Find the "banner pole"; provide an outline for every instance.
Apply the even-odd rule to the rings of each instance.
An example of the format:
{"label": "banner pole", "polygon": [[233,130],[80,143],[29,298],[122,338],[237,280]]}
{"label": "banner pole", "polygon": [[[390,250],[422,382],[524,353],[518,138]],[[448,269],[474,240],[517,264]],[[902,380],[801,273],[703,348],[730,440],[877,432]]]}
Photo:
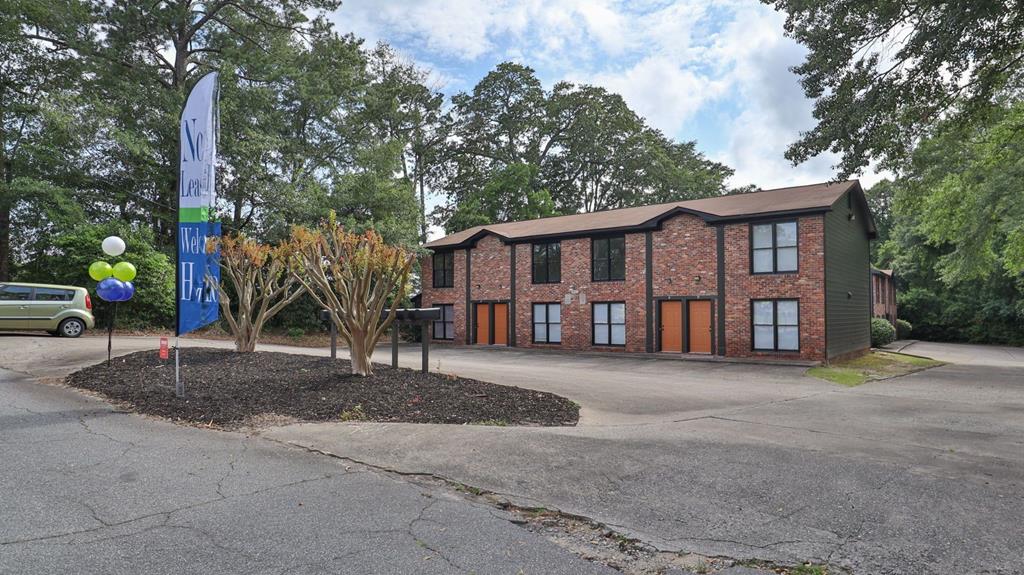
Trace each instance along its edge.
{"label": "banner pole", "polygon": [[179,349],[180,349],[178,337],[176,335],[175,342],[175,390],[177,398],[183,398],[185,394],[184,385],[180,378],[180,370]]}

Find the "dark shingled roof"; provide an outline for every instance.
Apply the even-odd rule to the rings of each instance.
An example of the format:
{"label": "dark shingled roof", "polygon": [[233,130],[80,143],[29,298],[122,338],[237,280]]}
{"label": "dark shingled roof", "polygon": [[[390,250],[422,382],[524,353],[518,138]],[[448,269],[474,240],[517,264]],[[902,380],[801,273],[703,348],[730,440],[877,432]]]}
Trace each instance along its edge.
{"label": "dark shingled roof", "polygon": [[551,236],[559,236],[606,231],[638,229],[654,226],[665,217],[682,212],[695,214],[710,222],[806,211],[826,211],[849,190],[857,190],[862,194],[859,182],[854,180],[835,183],[823,183],[652,205],[521,221],[477,226],[425,243],[426,248],[462,247],[489,233],[511,241]]}

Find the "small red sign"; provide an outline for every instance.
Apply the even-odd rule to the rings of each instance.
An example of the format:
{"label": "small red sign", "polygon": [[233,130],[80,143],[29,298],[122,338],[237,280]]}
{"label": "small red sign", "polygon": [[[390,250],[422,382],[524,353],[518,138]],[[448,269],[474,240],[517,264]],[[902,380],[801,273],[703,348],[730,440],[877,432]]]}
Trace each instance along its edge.
{"label": "small red sign", "polygon": [[160,340],[159,358],[164,360],[168,359],[169,355],[168,348],[168,339],[165,337],[161,337]]}

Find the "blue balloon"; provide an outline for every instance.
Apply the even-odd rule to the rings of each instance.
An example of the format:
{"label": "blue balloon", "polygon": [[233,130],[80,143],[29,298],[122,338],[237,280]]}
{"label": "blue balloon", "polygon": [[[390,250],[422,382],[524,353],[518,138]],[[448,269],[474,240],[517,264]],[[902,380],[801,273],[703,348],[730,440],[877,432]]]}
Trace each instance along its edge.
{"label": "blue balloon", "polygon": [[112,277],[102,280],[97,286],[96,291],[98,296],[105,301],[112,302],[121,301],[126,289],[125,283]]}
{"label": "blue balloon", "polygon": [[135,287],[132,281],[124,282],[125,286],[121,301],[126,301],[130,300],[133,296],[135,292]]}

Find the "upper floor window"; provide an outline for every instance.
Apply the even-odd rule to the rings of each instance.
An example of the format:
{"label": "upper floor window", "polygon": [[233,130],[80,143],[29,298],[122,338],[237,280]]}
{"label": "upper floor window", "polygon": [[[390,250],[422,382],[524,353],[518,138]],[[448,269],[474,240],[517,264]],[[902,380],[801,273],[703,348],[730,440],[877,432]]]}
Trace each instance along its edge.
{"label": "upper floor window", "polygon": [[752,273],[760,273],[796,272],[798,268],[797,245],[797,221],[791,221],[751,225]]}
{"label": "upper floor window", "polygon": [[441,252],[433,254],[433,287],[438,288],[446,288],[454,286],[454,252]]}
{"label": "upper floor window", "polygon": [[592,239],[592,281],[625,280],[625,236],[614,236],[616,237],[596,238]]}
{"label": "upper floor window", "polygon": [[532,279],[533,283],[560,283],[560,242],[549,242],[551,243],[533,244],[532,249]]}

